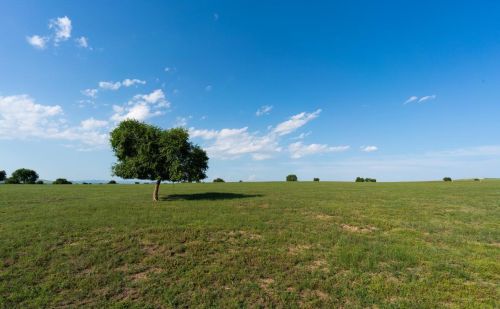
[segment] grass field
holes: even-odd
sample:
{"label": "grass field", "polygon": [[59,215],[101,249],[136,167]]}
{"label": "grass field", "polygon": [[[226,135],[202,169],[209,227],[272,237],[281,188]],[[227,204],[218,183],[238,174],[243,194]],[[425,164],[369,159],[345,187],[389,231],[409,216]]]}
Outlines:
{"label": "grass field", "polygon": [[500,291],[500,181],[437,183],[337,183],[331,182],[186,184],[162,185],[160,193],[162,200],[156,204],[151,203],[152,185],[0,185],[0,307],[145,307],[346,307],[443,307],[498,308]]}

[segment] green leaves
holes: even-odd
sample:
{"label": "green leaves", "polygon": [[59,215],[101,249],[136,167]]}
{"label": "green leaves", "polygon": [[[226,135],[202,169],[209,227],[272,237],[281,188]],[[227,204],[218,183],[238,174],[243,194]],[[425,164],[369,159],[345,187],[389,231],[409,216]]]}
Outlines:
{"label": "green leaves", "polygon": [[111,144],[118,161],[112,168],[114,175],[128,179],[164,180],[177,182],[184,181],[197,181],[206,178],[206,171],[208,167],[208,157],[203,149],[189,142],[189,134],[184,128],[175,128],[166,130],[134,120],[124,120],[111,133]]}

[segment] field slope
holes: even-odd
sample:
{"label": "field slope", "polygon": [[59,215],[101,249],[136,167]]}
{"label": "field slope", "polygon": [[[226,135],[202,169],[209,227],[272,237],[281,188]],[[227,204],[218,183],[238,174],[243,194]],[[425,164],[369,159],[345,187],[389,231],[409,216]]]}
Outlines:
{"label": "field slope", "polygon": [[447,183],[436,182],[420,183],[242,183],[161,185],[162,200],[155,205],[151,202],[152,185],[0,185],[0,307],[96,307],[123,306],[147,308],[169,307],[363,307],[376,305],[382,307],[499,307],[500,285],[500,181],[464,182]]}

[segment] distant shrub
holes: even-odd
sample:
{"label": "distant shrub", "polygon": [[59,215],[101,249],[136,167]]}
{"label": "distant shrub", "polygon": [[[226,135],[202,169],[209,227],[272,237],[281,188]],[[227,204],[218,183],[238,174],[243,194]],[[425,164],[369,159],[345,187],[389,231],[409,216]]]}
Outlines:
{"label": "distant shrub", "polygon": [[140,182],[135,182],[135,184],[140,184]]}
{"label": "distant shrub", "polygon": [[444,176],[443,181],[447,182],[451,182],[452,181],[451,177],[445,177]]}
{"label": "distant shrub", "polygon": [[107,183],[110,184],[116,184],[118,183],[114,180],[111,180]]}
{"label": "distant shrub", "polygon": [[221,178],[217,178],[212,181],[215,183],[224,183],[225,181]]}
{"label": "distant shrub", "polygon": [[318,182],[321,180],[318,178],[314,178],[313,181]]}
{"label": "distant shrub", "polygon": [[39,184],[43,185],[44,183],[44,181],[40,180],[39,180],[35,182],[35,184]]}
{"label": "distant shrub", "polygon": [[52,184],[71,184],[73,183],[64,178],[59,178],[55,180]]}
{"label": "distant shrub", "polygon": [[287,182],[291,182],[298,181],[298,179],[296,175],[292,174],[291,174],[287,176],[286,175],[286,180]]}
{"label": "distant shrub", "polygon": [[20,182],[18,180],[11,177],[6,179],[5,180],[5,184],[19,184]]}
{"label": "distant shrub", "polygon": [[479,178],[475,178],[474,181],[480,181],[480,179]]}
{"label": "distant shrub", "polygon": [[238,181],[241,183],[244,181],[240,180]]}
{"label": "distant shrub", "polygon": [[357,177],[355,181],[356,182],[365,182],[365,179],[361,177]]}
{"label": "distant shrub", "polygon": [[365,182],[376,182],[376,179],[369,178],[365,178]]}

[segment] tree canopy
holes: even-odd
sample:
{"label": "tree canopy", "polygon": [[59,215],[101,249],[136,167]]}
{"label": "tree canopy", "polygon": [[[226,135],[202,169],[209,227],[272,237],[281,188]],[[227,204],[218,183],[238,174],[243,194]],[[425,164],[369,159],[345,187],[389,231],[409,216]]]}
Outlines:
{"label": "tree canopy", "polygon": [[12,173],[11,177],[12,183],[34,184],[39,177],[39,176],[34,170],[22,168],[18,169]]}
{"label": "tree canopy", "polygon": [[179,182],[184,181],[188,182],[199,181],[205,178],[208,167],[208,158],[205,151],[200,147],[189,142],[189,134],[185,128],[175,128],[164,130],[158,127],[134,120],[124,120],[111,132],[110,139],[112,148],[118,161],[112,168],[113,174],[126,179],[143,179],[152,180],[157,182],[153,199],[158,200],[157,191],[161,181]]}
{"label": "tree canopy", "polygon": [[0,181],[4,181],[6,178],[6,172],[4,170],[0,170]]}

